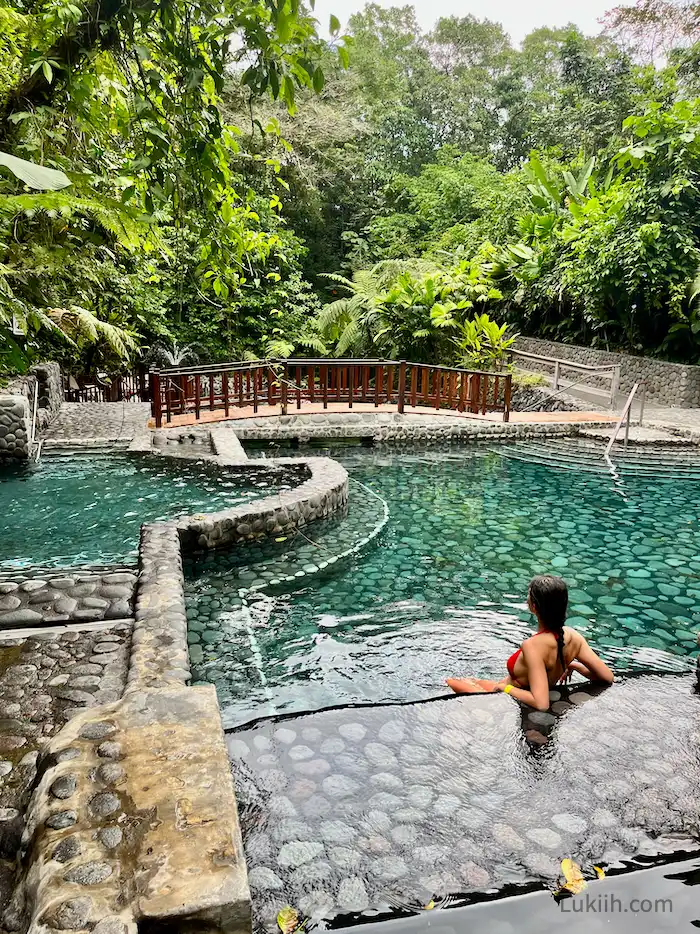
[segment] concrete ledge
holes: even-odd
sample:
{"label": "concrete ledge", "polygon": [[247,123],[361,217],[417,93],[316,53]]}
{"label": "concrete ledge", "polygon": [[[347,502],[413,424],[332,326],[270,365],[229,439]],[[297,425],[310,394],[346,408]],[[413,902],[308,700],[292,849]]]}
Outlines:
{"label": "concrete ledge", "polygon": [[99,934],[135,934],[138,926],[153,925],[164,931],[206,926],[234,934],[250,931],[250,897],[235,800],[214,688],[178,688],[132,693],[115,703],[80,712],[50,743],[38,764],[38,774],[23,839],[23,852],[28,868],[23,885],[17,890],[9,919],[21,917],[25,903],[29,906],[31,932],[93,930]]}
{"label": "concrete ledge", "polygon": [[133,694],[126,701],[123,747],[129,764],[127,788],[136,813],[152,815],[139,846],[134,883],[137,892],[136,913],[140,926],[149,922],[181,931],[184,925],[206,924],[225,932],[241,932],[250,930],[251,908],[243,846],[216,695],[212,686]]}

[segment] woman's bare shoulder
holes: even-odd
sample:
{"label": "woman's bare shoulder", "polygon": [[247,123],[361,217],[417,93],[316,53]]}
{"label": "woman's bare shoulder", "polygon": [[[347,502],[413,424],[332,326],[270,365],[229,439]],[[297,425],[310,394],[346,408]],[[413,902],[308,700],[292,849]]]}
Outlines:
{"label": "woman's bare shoulder", "polygon": [[564,628],[565,637],[566,641],[571,643],[573,645],[577,646],[583,643],[584,639],[583,635],[573,628],[574,627],[566,626]]}

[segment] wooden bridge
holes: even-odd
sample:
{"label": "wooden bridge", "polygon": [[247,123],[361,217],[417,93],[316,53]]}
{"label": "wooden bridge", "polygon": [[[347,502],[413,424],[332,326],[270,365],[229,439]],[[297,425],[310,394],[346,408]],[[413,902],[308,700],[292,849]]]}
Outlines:
{"label": "wooden bridge", "polygon": [[291,407],[301,410],[303,405],[317,410],[375,406],[382,410],[406,411],[447,410],[459,413],[478,415],[501,413],[503,422],[509,421],[512,377],[509,372],[487,372],[402,361],[363,359],[292,359],[227,363],[150,370],[152,416],[155,427],[232,417],[242,410],[256,414],[262,409],[268,414],[286,414]]}

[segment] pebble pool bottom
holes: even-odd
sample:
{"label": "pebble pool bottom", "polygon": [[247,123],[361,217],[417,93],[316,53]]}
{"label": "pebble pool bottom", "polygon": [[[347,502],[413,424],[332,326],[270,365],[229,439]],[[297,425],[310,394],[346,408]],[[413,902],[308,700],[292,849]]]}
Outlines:
{"label": "pebble pool bottom", "polygon": [[173,463],[153,457],[147,458],[125,454],[84,453],[67,456],[46,456],[37,464],[0,466],[0,568],[135,562],[141,523],[173,519],[178,516],[226,508],[280,488],[266,479],[253,482],[234,473],[216,472],[190,461]]}
{"label": "pebble pool bottom", "polygon": [[[195,677],[216,684],[226,726],[241,724],[256,717],[355,702],[417,700],[445,693],[444,678],[451,675],[504,676],[506,658],[535,627],[525,604],[527,585],[533,574],[562,574],[570,588],[569,624],[579,629],[615,668],[662,672],[688,670],[696,653],[696,634],[700,624],[700,461],[696,479],[673,480],[630,476],[616,481],[609,472],[585,473],[511,460],[494,449],[478,446],[405,452],[345,445],[301,449],[305,455],[329,454],[345,465],[351,477],[348,518],[309,526],[303,535],[214,558],[187,568],[188,621]],[[355,556],[318,571],[319,565],[342,549],[336,538],[343,527],[360,540],[371,521],[371,491],[386,501],[391,517],[381,533]],[[279,581],[288,568],[299,569],[298,583]],[[285,453],[270,446],[268,457]],[[258,591],[246,597],[245,590],[253,584]]]}

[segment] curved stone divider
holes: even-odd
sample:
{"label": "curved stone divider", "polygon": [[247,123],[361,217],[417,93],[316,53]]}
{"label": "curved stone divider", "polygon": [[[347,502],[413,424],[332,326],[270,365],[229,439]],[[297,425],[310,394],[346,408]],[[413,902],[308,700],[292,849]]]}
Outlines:
{"label": "curved stone divider", "polygon": [[[273,468],[303,478],[299,486],[226,510],[204,516],[191,516],[177,521],[177,527],[184,550],[190,551],[223,547],[272,535],[277,535],[330,515],[347,505],[348,475],[342,466],[329,458],[319,458],[284,459],[277,461],[265,460],[263,464],[265,469]],[[260,470],[261,466],[250,460],[245,466],[253,470]],[[224,457],[221,465],[227,465]]]}
{"label": "curved stone divider", "polygon": [[282,440],[297,439],[302,442],[312,439],[353,438],[370,438],[374,441],[409,441],[415,443],[461,443],[466,441],[518,439],[522,440],[537,437],[553,437],[575,434],[580,428],[611,424],[609,420],[572,423],[495,423],[447,416],[365,412],[359,413],[302,414],[232,420],[225,423],[226,429],[235,433],[240,440]]}
{"label": "curved stone divider", "polygon": [[155,688],[187,683],[190,679],[182,552],[213,548],[284,533],[344,508],[347,503],[348,476],[343,467],[328,458],[284,461],[278,466],[287,473],[287,467],[308,476],[297,488],[210,515],[187,517],[177,522],[145,525],[142,529],[139,553],[139,571],[129,683],[137,690],[147,687]]}
{"label": "curved stone divider", "polygon": [[375,541],[388,523],[390,516],[388,504],[384,499],[364,484],[359,481],[353,479],[352,482],[363,488],[380,503],[381,515],[374,525],[354,543],[341,551],[319,562],[314,566],[308,564],[298,570],[293,574],[285,574],[268,582],[250,586],[245,593],[268,593],[272,591],[276,593],[285,592],[289,589],[288,585],[305,585],[310,577],[314,578],[341,562],[354,557],[363,552],[366,547]]}

